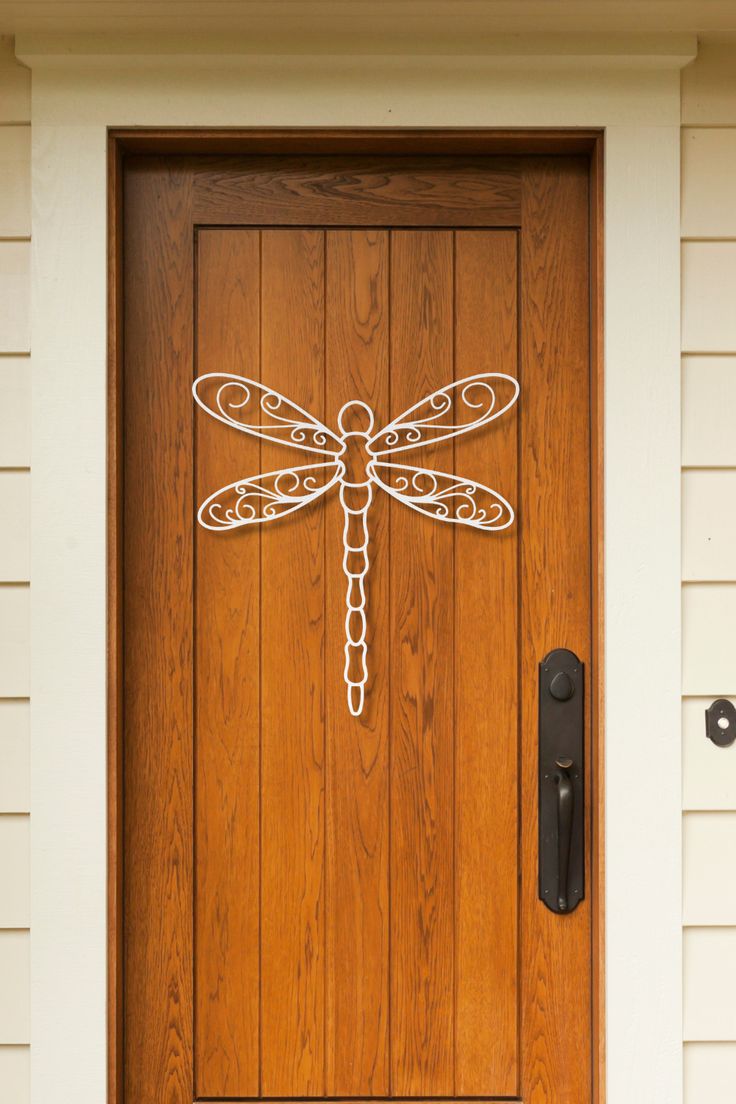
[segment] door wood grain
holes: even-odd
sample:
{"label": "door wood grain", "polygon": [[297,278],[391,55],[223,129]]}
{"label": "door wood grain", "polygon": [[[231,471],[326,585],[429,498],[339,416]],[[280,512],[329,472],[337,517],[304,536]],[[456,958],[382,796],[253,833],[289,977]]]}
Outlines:
{"label": "door wood grain", "polygon": [[[389,649],[389,593],[388,500],[378,495],[369,514],[373,545],[368,587],[371,654],[366,710],[360,720],[347,713],[343,678],[346,586],[339,552],[345,520],[336,494],[326,505],[326,569],[327,829],[327,976],[327,1093],[336,1096],[387,1096],[389,1092]],[[327,425],[335,426],[341,405],[356,397],[372,406],[378,425],[389,419],[389,231],[361,229],[326,233],[325,359]]]}
{"label": "door wood grain", "polygon": [[[324,1094],[325,990],[325,792],[324,609],[325,567],[324,510],[320,507],[261,528],[261,660],[262,726],[261,842],[262,852],[261,919],[261,1090],[264,1096],[319,1096]],[[262,376],[269,384],[318,417],[324,418],[324,232],[313,230],[268,230],[261,233],[262,266],[261,320]],[[261,461],[265,472],[294,464],[292,451],[263,441]]]}
{"label": "door wood grain", "polygon": [[193,286],[190,178],[172,166],[159,164],[155,171],[141,174],[125,199],[125,250],[140,262],[125,271],[126,330],[125,345],[123,520],[124,721],[123,904],[125,927],[123,1056],[128,1100],[154,1099],[165,1084],[171,1100],[191,1101],[193,1093],[192,901],[193,897],[192,598],[194,502],[193,497],[193,411],[188,392],[193,356],[193,296],[172,295],[173,288]]}
{"label": "door wood grain", "polygon": [[[453,530],[391,501],[392,730],[391,805],[391,951],[392,1091],[397,1095],[452,1095],[454,1084],[453,784],[454,778],[452,654],[453,650]],[[447,231],[397,231],[392,234],[391,416],[395,416],[453,378],[453,234]],[[434,446],[422,463],[453,471],[452,442]],[[411,451],[403,454],[411,464],[415,458]]]}
{"label": "door wood grain", "polygon": [[[520,638],[522,855],[521,958],[525,974],[521,1027],[522,1089],[529,1100],[584,1101],[591,1091],[590,1004],[590,895],[562,923],[537,900],[537,664],[550,648],[561,645],[574,651],[590,671],[591,647],[590,572],[590,390],[588,303],[588,183],[586,166],[573,158],[563,163],[543,159],[524,180],[523,199],[526,232],[521,235],[521,333],[521,497],[524,513],[520,526],[521,620]],[[590,847],[586,847],[586,885],[590,880]],[[590,789],[590,758],[585,764],[587,793]],[[585,828],[590,840],[590,815]]]}
{"label": "door wood grain", "polygon": [[[518,976],[514,964],[518,954],[518,644],[518,532],[523,520],[518,491],[518,405],[506,414],[489,434],[455,439],[455,463],[458,474],[487,481],[517,507],[517,524],[493,536],[458,526],[455,531],[455,765],[456,1091],[460,1096],[482,1094],[491,1083],[500,1094],[513,1095],[518,1091]],[[481,371],[499,371],[517,377],[518,322],[517,311],[517,234],[458,231],[455,240],[455,378]]]}
{"label": "door wood grain", "polygon": [[[260,858],[260,540],[239,541],[237,533],[221,534],[195,527],[195,753],[195,1050],[196,1088],[199,1096],[222,1092],[235,1096],[254,1096],[259,1092]],[[214,229],[197,235],[197,373],[219,371],[260,373],[260,234],[255,230],[236,235]],[[219,425],[197,408],[195,429],[196,501],[201,501],[211,489],[261,469],[260,442],[243,434],[221,434]]]}
{"label": "door wood grain", "polygon": [[[357,1100],[516,1099],[532,1104],[592,1104],[592,918],[597,889],[587,862],[587,898],[569,917],[552,915],[537,898],[537,663],[553,647],[573,648],[590,668],[592,656],[589,162],[582,156],[463,160],[279,157],[255,158],[131,158],[126,172],[122,518],[123,1022],[121,1100]],[[369,678],[364,716],[352,718],[345,704],[343,518],[337,491],[286,518],[226,533],[204,531],[194,520],[204,497],[237,478],[325,459],[239,433],[194,408],[190,383],[199,372],[231,372],[264,381],[334,428],[343,403],[357,397],[372,407],[377,428],[438,387],[483,371],[508,373],[522,383],[518,405],[482,430],[396,458],[488,483],[513,504],[517,520],[506,532],[485,533],[427,518],[377,490],[369,515],[371,568],[368,579]]]}

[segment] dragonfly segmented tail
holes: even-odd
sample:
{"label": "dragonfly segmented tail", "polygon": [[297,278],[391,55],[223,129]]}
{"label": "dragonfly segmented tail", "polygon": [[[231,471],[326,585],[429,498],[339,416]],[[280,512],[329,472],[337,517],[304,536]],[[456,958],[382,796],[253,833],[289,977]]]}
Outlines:
{"label": "dragonfly segmented tail", "polygon": [[369,568],[369,543],[368,514],[373,498],[373,488],[371,484],[359,487],[342,484],[340,488],[340,499],[344,516],[343,543],[343,569],[347,580],[344,652],[345,656],[344,679],[348,689],[348,707],[353,716],[361,716],[365,698],[365,688],[368,676],[367,661],[366,579]]}

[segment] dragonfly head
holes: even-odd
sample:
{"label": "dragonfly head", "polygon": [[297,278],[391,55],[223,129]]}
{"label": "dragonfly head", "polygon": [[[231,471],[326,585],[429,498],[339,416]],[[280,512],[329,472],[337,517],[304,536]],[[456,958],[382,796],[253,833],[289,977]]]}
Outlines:
{"label": "dragonfly head", "polygon": [[343,405],[338,415],[338,425],[340,433],[343,437],[349,434],[359,433],[367,437],[372,434],[375,419],[373,412],[367,404],[359,400],[353,400]]}

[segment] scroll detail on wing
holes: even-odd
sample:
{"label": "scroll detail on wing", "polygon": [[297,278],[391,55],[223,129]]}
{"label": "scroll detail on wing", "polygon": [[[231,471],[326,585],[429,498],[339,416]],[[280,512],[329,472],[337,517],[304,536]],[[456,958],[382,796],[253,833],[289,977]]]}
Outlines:
{"label": "scroll detail on wing", "polygon": [[406,505],[433,519],[464,525],[484,530],[502,530],[511,525],[515,515],[510,504],[497,492],[472,480],[443,472],[371,460],[369,467],[370,474],[383,490]]}
{"label": "scroll detail on wing", "polygon": [[203,527],[213,530],[233,529],[241,526],[274,520],[297,510],[323,495],[338,481],[344,469],[340,461],[274,471],[241,479],[220,489],[207,498],[198,511],[198,521]]}
{"label": "scroll detail on wing", "polygon": [[319,420],[276,391],[248,378],[224,373],[210,373],[199,376],[193,383],[192,392],[198,405],[215,418],[253,436],[324,455],[338,455],[343,447],[341,440]]}
{"label": "scroll detail on wing", "polygon": [[519,393],[519,383],[512,377],[499,373],[484,373],[459,380],[429,395],[389,423],[371,438],[367,446],[372,455],[386,455],[429,444],[466,433],[499,417],[515,403]]}

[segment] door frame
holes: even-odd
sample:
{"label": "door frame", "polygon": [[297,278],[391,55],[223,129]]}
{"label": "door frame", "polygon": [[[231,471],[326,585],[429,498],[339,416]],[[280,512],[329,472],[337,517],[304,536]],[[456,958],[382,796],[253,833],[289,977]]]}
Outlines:
{"label": "door frame", "polygon": [[591,1035],[593,1079],[592,1101],[603,1104],[605,1079],[605,1044],[604,728],[603,451],[603,188],[604,132],[600,129],[533,130],[397,128],[266,128],[189,130],[120,128],[108,132],[108,348],[107,457],[107,696],[108,870],[107,893],[108,939],[108,1099],[111,1104],[123,1104],[123,995],[122,816],[123,692],[122,545],[123,471],[122,396],[124,368],[123,233],[123,195],[124,161],[127,154],[172,155],[279,156],[369,155],[379,158],[400,153],[425,157],[585,154],[589,159],[590,201],[590,320],[591,562],[592,676],[589,681],[591,702],[590,858],[592,1004]]}
{"label": "door frame", "polygon": [[698,52],[694,36],[541,41],[522,38],[476,56],[262,55],[233,40],[189,57],[180,43],[132,43],[126,37],[68,41],[61,53],[47,35],[18,35],[15,56],[32,70],[32,464],[31,711],[32,1104],[61,1095],[89,1104],[105,1099],[107,1074],[106,589],[107,135],[110,127],[367,126],[604,129],[605,319],[605,523],[606,912],[605,1077],[609,1104],[638,1099],[682,1100],[680,412],[680,71]]}

